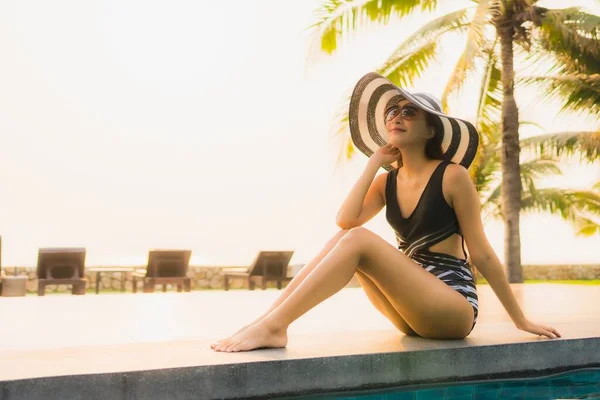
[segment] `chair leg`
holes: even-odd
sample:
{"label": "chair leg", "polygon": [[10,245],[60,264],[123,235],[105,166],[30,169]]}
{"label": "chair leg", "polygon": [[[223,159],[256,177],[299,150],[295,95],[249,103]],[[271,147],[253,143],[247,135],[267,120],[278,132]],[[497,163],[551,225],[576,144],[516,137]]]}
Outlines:
{"label": "chair leg", "polygon": [[280,290],[282,289],[282,281],[283,280],[279,279],[277,281],[277,289]]}
{"label": "chair leg", "polygon": [[249,277],[248,279],[249,283],[249,290],[254,290],[255,288],[255,283],[253,279]]}
{"label": "chair leg", "polygon": [[183,285],[181,284],[177,284],[177,292],[182,292],[182,287]]}
{"label": "chair leg", "polygon": [[76,284],[75,292],[76,295],[85,295],[85,292],[86,286],[85,282],[81,282],[81,283]]}
{"label": "chair leg", "polygon": [[167,290],[167,284],[163,283],[162,286],[162,292],[166,292]]}
{"label": "chair leg", "polygon": [[224,275],[224,290],[227,291],[229,290],[229,279],[228,275]]}
{"label": "chair leg", "polygon": [[186,278],[184,281],[184,288],[185,292],[190,292],[191,290],[191,280],[190,278]]}
{"label": "chair leg", "polygon": [[267,281],[264,276],[263,278],[262,276],[261,281],[261,286],[262,290],[266,290],[267,286]]}
{"label": "chair leg", "polygon": [[45,283],[39,280],[38,283],[38,296],[44,296],[45,294]]}
{"label": "chair leg", "polygon": [[155,283],[154,279],[150,278],[143,280],[144,293],[150,293],[154,292],[155,287]]}
{"label": "chair leg", "polygon": [[132,279],[132,291],[133,293],[137,293],[137,281],[135,276],[133,276]]}

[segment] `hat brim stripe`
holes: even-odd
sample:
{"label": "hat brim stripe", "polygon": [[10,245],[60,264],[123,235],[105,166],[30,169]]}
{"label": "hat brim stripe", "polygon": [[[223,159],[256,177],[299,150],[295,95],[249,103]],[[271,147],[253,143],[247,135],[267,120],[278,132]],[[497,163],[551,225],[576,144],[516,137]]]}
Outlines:
{"label": "hat brim stripe", "polygon": [[450,144],[444,154],[447,160],[453,160],[456,153],[460,144],[461,138],[461,131],[460,127],[457,122],[457,121],[451,118],[447,118],[451,126],[450,130],[445,132],[445,135],[451,135]]}
{"label": "hat brim stripe", "polygon": [[450,159],[455,163],[459,164],[464,157],[468,146],[469,138],[469,134],[468,129],[466,125],[463,121],[459,120],[455,120],[460,129],[459,142],[455,155]]}
{"label": "hat brim stripe", "polygon": [[393,85],[387,84],[379,86],[373,93],[367,107],[367,126],[372,140],[380,146],[384,146],[387,142],[387,133],[385,123],[383,116],[387,105],[391,99],[398,96],[398,91],[394,89]]}
{"label": "hat brim stripe", "polygon": [[[445,155],[446,154],[451,143],[453,135],[452,134],[452,125],[449,119],[445,117],[438,117],[441,121],[444,128],[444,133],[441,146],[442,147],[442,151]],[[451,132],[450,135],[446,132]]]}
{"label": "hat brim stripe", "polygon": [[435,100],[423,93],[419,93],[419,97],[424,99],[425,100],[430,104],[430,108],[434,109],[435,111],[442,112],[441,107]]}
{"label": "hat brim stripe", "polygon": [[471,165],[476,155],[479,142],[479,135],[474,125],[467,121],[463,121],[468,129],[469,139],[466,150],[465,149],[465,154],[463,158],[460,162],[460,164],[467,168]]}
{"label": "hat brim stripe", "polygon": [[367,74],[361,79],[355,87],[351,96],[349,108],[349,123],[351,135],[351,138],[355,146],[362,152],[369,157],[373,154],[375,147],[373,146],[369,147],[365,142],[362,135],[367,134],[369,138],[368,129],[362,128],[360,121],[364,121],[366,119],[361,114],[366,113],[366,109],[360,107],[360,103],[366,88],[373,80],[377,79],[377,76]]}

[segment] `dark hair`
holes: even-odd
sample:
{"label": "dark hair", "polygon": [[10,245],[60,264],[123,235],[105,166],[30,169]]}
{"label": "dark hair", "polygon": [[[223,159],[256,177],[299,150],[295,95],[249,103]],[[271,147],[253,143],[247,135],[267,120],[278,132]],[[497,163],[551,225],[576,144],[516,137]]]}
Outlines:
{"label": "dark hair", "polygon": [[433,127],[434,131],[434,136],[427,141],[425,148],[425,152],[428,158],[433,159],[437,159],[442,160],[443,158],[442,144],[443,136],[443,126],[441,120],[436,116],[427,112],[424,112],[425,116],[428,126]]}
{"label": "dark hair", "polygon": [[[443,160],[444,158],[441,144],[443,139],[443,126],[441,120],[436,116],[425,111],[424,110],[425,119],[427,123],[428,127],[433,127],[434,131],[434,136],[427,141],[425,147],[425,153],[428,158],[433,159]],[[398,167],[402,167],[402,159],[401,154],[398,161]]]}

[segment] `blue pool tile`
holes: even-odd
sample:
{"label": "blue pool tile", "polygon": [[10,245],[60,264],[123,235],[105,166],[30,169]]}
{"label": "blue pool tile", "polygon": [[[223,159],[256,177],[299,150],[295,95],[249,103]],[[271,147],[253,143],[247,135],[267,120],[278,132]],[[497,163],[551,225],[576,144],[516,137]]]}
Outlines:
{"label": "blue pool tile", "polygon": [[381,394],[369,394],[371,395],[366,395],[347,397],[337,400],[383,400],[385,395]]}
{"label": "blue pool tile", "polygon": [[400,392],[384,394],[384,400],[416,400],[416,396],[415,391],[408,391],[406,392]]}
{"label": "blue pool tile", "polygon": [[473,385],[475,394],[489,392],[499,392],[502,386],[501,383],[487,383],[483,384],[479,384]]}
{"label": "blue pool tile", "polygon": [[597,393],[595,386],[596,385],[591,385],[575,386],[571,388],[571,393],[576,396],[580,397],[584,395],[592,394]]}
{"label": "blue pool tile", "polygon": [[550,399],[553,397],[551,393],[551,387],[547,384],[540,384],[528,385],[526,393],[526,400],[545,400]]}
{"label": "blue pool tile", "polygon": [[567,386],[556,386],[551,388],[551,392],[552,396],[560,398],[565,398],[572,397],[571,389]]}
{"label": "blue pool tile", "polygon": [[500,390],[492,390],[490,391],[475,393],[473,396],[473,400],[498,400],[500,397]]}
{"label": "blue pool tile", "polygon": [[591,383],[595,383],[600,381],[600,371],[582,371],[575,373],[571,378],[572,382]]}
{"label": "blue pool tile", "polygon": [[512,398],[516,397],[517,398],[524,397],[527,392],[527,387],[525,383],[519,382],[507,382],[502,384],[501,395],[504,398]]}
{"label": "blue pool tile", "polygon": [[463,396],[468,395],[472,396],[474,390],[473,385],[464,385],[462,386],[454,386],[446,388],[446,398],[453,398],[459,396]]}
{"label": "blue pool tile", "polygon": [[474,399],[472,394],[469,394],[467,395],[458,396],[446,397],[447,400],[472,400]]}
{"label": "blue pool tile", "polygon": [[425,389],[417,391],[416,396],[416,400],[441,400],[445,399],[445,389]]}

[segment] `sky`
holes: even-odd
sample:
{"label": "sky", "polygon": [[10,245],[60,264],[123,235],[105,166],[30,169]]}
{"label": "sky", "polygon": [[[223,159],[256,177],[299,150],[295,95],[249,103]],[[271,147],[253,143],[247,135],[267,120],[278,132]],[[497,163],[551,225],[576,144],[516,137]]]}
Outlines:
{"label": "sky", "polygon": [[[295,250],[292,264],[307,263],[336,231],[335,214],[368,160],[359,152],[351,161],[337,162],[341,141],[333,133],[339,108],[360,76],[378,67],[406,35],[418,28],[425,20],[471,3],[466,1],[447,2],[436,14],[419,15],[352,35],[333,56],[313,51],[314,35],[307,28],[315,22],[314,9],[322,2],[314,0],[197,1],[187,0],[55,0],[5,0],[0,3],[0,229],[3,266],[34,266],[39,247],[80,246],[87,248],[87,265],[144,265],[150,248],[192,248],[192,264],[249,265],[259,250]],[[573,229],[559,218],[542,215],[522,216],[522,259],[524,263],[599,263],[600,238],[575,238]],[[588,130],[596,126],[593,121],[580,116],[557,116],[558,104],[540,102],[534,90],[516,90],[522,115],[543,125],[547,131]],[[438,62],[408,90],[427,91],[439,97],[464,43],[459,36],[445,39]],[[600,179],[599,167],[565,166],[565,176],[541,184],[586,188]],[[473,119],[477,85],[469,84],[450,101],[450,115]],[[503,223],[492,221],[485,224],[487,236],[502,261]],[[382,213],[364,225],[394,244],[394,236]],[[600,14],[597,3],[581,1],[583,5]],[[559,1],[540,3],[550,7],[561,6]],[[537,132],[524,130],[524,137]]]}

